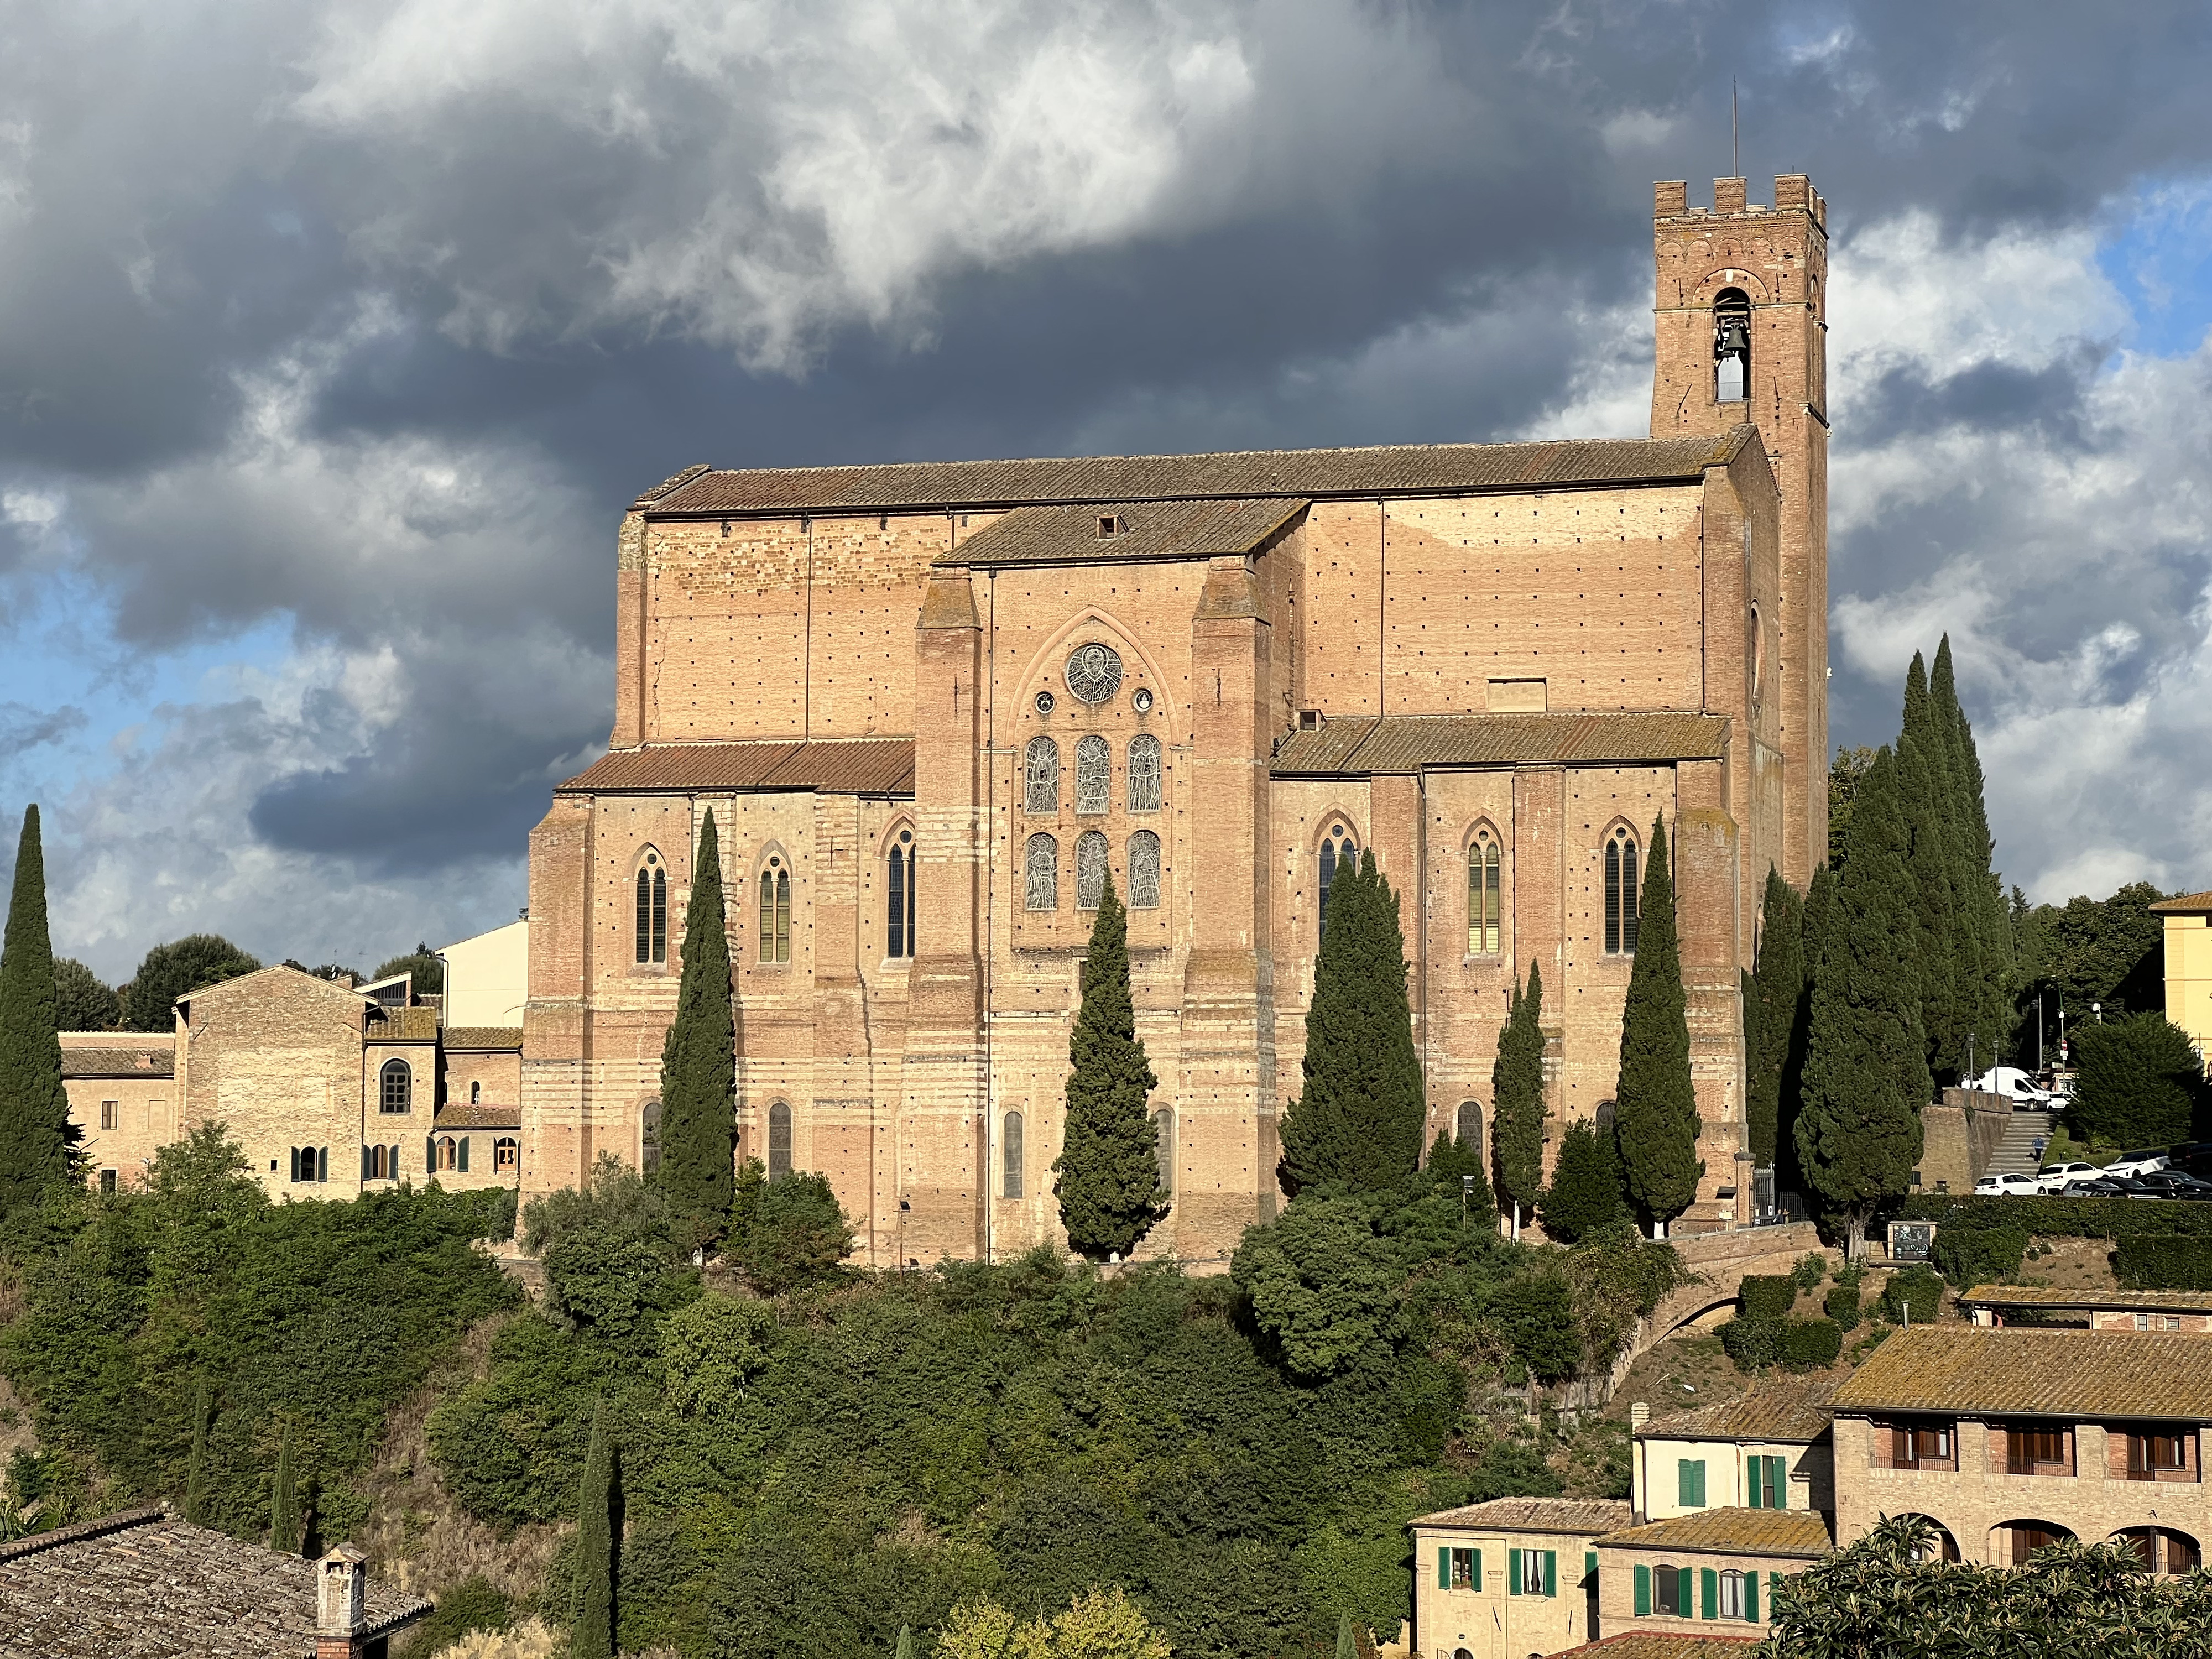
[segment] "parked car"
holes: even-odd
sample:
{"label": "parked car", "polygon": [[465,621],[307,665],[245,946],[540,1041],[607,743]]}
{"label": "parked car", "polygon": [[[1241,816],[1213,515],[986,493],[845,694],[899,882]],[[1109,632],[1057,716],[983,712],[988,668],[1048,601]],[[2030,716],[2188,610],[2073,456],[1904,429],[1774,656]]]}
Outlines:
{"label": "parked car", "polygon": [[2077,1180],[2063,1188],[2063,1195],[2069,1197],[2128,1197],[2136,1195],[2138,1190],[2137,1183],[2133,1177],[2116,1177],[2101,1174]]}
{"label": "parked car", "polygon": [[2100,1173],[2099,1167],[2083,1161],[2045,1165],[2039,1172],[2037,1176],[2039,1190],[2047,1193],[2059,1193],[2073,1182],[2094,1176]]}
{"label": "parked car", "polygon": [[2169,1161],[2166,1151],[2158,1148],[2145,1148],[2123,1152],[2120,1156],[2104,1167],[2104,1174],[2118,1176],[2135,1176],[2167,1169]]}
{"label": "parked car", "polygon": [[2167,1170],[2151,1172],[2133,1178],[2132,1183],[2140,1195],[2160,1196],[2202,1201],[2212,1200],[2212,1182],[2178,1171]]}
{"label": "parked car", "polygon": [[2039,1085],[2029,1073],[2017,1067],[1999,1066],[1969,1081],[1967,1086],[1973,1090],[2005,1096],[2017,1107],[2047,1108],[2057,1104],[2057,1096]]}
{"label": "parked car", "polygon": [[1973,1191],[1977,1195],[2033,1195],[2043,1190],[2036,1176],[2024,1173],[1985,1175],[1976,1181]]}

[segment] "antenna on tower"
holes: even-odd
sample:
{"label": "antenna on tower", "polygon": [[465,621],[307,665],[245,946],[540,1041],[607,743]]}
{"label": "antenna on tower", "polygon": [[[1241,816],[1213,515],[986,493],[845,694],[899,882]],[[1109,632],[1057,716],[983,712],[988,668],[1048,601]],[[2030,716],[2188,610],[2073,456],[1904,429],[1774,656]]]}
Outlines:
{"label": "antenna on tower", "polygon": [[1736,77],[1731,76],[1731,108],[1732,177],[1741,177]]}

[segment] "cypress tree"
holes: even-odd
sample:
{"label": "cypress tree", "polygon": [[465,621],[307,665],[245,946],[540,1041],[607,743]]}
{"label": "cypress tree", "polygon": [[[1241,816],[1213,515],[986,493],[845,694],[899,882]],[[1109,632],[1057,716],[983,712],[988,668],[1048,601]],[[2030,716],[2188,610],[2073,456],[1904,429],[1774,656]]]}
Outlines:
{"label": "cypress tree", "polygon": [[1054,1191],[1072,1249],[1095,1260],[1128,1253],[1169,1208],[1159,1179],[1157,1133],[1148,1111],[1149,1096],[1158,1085],[1134,1026],[1127,943],[1126,912],[1108,872],[1084,970],[1082,1000],[1071,1038],[1062,1151],[1054,1163]]}
{"label": "cypress tree", "polygon": [[1280,1175],[1292,1192],[1322,1182],[1342,1182],[1369,1191],[1395,1186],[1418,1168],[1425,1109],[1424,1085],[1412,1034],[1398,898],[1379,873],[1370,848],[1356,868],[1339,875],[1331,890],[1328,921],[1316,961],[1315,994],[1306,1020],[1302,1094],[1283,1119]]}
{"label": "cypress tree", "polygon": [[1565,1129],[1550,1184],[1541,1199],[1540,1218],[1547,1232],[1561,1243],[1573,1244],[1601,1227],[1626,1218],[1626,1210],[1617,1154],[1610,1137],[1601,1135],[1590,1121],[1578,1119]]}
{"label": "cypress tree", "polygon": [[1815,870],[1803,903],[1801,923],[1801,982],[1782,1068],[1776,1128],[1776,1183],[1778,1191],[1803,1193],[1807,1188],[1796,1152],[1796,1126],[1802,1107],[1805,1061],[1809,1036],[1814,977],[1827,923],[1832,914],[1837,875],[1835,869],[1824,866]]}
{"label": "cypress tree", "polygon": [[914,1640],[911,1625],[902,1624],[896,1641],[894,1659],[915,1659]]}
{"label": "cypress tree", "polygon": [[1663,821],[1655,820],[1642,890],[1636,951],[1624,1012],[1615,1111],[1615,1131],[1628,1192],[1655,1224],[1655,1237],[1664,1237],[1665,1224],[1692,1203],[1705,1168],[1696,1153],[1701,1128],[1691,1075],[1686,991],[1681,975],[1668,851]]}
{"label": "cypress tree", "polygon": [[570,1659],[613,1659],[615,1624],[617,1453],[610,1431],[606,1403],[603,1397],[595,1404],[591,1436],[580,1486],[577,1544],[571,1599]]}
{"label": "cypress tree", "polygon": [[1510,1205],[1514,1237],[1519,1237],[1523,1212],[1534,1208],[1542,1188],[1542,1149],[1547,1107],[1542,1066],[1544,1040],[1541,1026],[1542,990],[1539,966],[1532,962],[1526,994],[1516,988],[1493,1065],[1493,1147],[1496,1189],[1499,1201]]}
{"label": "cypress tree", "polygon": [[1947,635],[1941,640],[1930,678],[1930,699],[1947,741],[1954,804],[1953,812],[1962,933],[1971,937],[1973,949],[1970,981],[1962,992],[1964,1024],[1974,1038],[1975,1068],[1998,1061],[1998,1041],[2011,1022],[2010,1000],[2014,963],[2013,929],[2003,882],[1993,866],[1994,845],[1986,813],[1984,778],[1970,725],[1957,698],[1951,650]]}
{"label": "cypress tree", "polygon": [[183,1517],[192,1524],[204,1524],[208,1469],[208,1436],[212,1408],[210,1389],[204,1378],[197,1387],[192,1408],[192,1427]]}
{"label": "cypress tree", "polygon": [[1936,726],[1922,658],[1916,652],[1908,672],[1900,734],[1894,755],[1895,798],[1904,825],[1907,864],[1917,901],[1906,921],[1916,927],[1922,1025],[1931,1069],[1955,1076],[1962,1060],[1964,1044],[1958,1018],[1960,957],[1956,938],[1954,888],[1958,864],[1951,827],[1953,805],[1945,743]]}
{"label": "cypress tree", "polygon": [[712,809],[704,813],[681,945],[683,958],[678,1011],[665,1041],[661,1073],[661,1180],[673,1218],[697,1246],[711,1243],[726,1232],[734,1192],[735,1030],[718,836]]}
{"label": "cypress tree", "polygon": [[1911,913],[1919,891],[1907,863],[1907,837],[1897,802],[1895,757],[1885,747],[1866,775],[1855,805],[1847,856],[1820,932],[1820,956],[1814,972],[1801,1110],[1793,1133],[1801,1169],[1813,1192],[1845,1221],[1852,1255],[1863,1248],[1866,1218],[1884,1198],[1903,1193],[1923,1145],[1920,1110],[1931,1088],[1919,1015],[1919,975]]}
{"label": "cypress tree", "polygon": [[0,952],[0,1211],[27,1202],[49,1185],[68,1179],[76,1131],[70,1121],[57,1024],[56,978],[48,926],[39,808],[34,804],[26,809],[15,867],[12,895]]}
{"label": "cypress tree", "polygon": [[1771,865],[1764,895],[1759,946],[1747,1009],[1747,1117],[1755,1165],[1773,1170],[1779,1141],[1783,1085],[1803,990],[1802,904],[1794,890]]}
{"label": "cypress tree", "polygon": [[296,1486],[292,1431],[288,1420],[283,1430],[273,1486],[270,1548],[289,1554],[300,1554],[302,1543],[301,1519]]}
{"label": "cypress tree", "polygon": [[1334,1659],[1358,1659],[1352,1620],[1349,1615],[1342,1615],[1340,1619],[1336,1641]]}

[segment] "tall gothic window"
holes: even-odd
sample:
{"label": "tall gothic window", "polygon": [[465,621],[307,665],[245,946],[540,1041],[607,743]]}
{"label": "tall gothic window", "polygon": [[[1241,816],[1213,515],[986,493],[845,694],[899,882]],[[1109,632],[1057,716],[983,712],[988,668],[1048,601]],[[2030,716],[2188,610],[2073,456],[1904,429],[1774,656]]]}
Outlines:
{"label": "tall gothic window", "polygon": [[1500,848],[1487,827],[1479,829],[1468,853],[1468,955],[1496,955],[1501,946]]}
{"label": "tall gothic window", "polygon": [[1110,788],[1110,748],[1105,737],[1088,734],[1079,739],[1076,750],[1075,811],[1080,815],[1100,815],[1109,811]]}
{"label": "tall gothic window", "polygon": [[404,1060],[394,1059],[385,1062],[380,1075],[380,1113],[390,1115],[410,1113],[411,1106],[411,1069]]}
{"label": "tall gothic window", "polygon": [[1057,908],[1058,844],[1054,836],[1036,833],[1027,839],[1024,854],[1025,908],[1033,911],[1050,911]]}
{"label": "tall gothic window", "polygon": [[667,899],[666,874],[656,852],[648,850],[635,877],[635,960],[640,963],[665,963],[667,958]]}
{"label": "tall gothic window", "polygon": [[1358,849],[1349,829],[1340,823],[1323,839],[1319,854],[1319,927],[1325,931],[1330,892],[1340,871],[1348,873],[1357,867]]}
{"label": "tall gothic window", "polygon": [[1108,866],[1108,842],[1103,834],[1091,830],[1079,836],[1076,845],[1077,908],[1096,910],[1102,902]]}
{"label": "tall gothic window", "polygon": [[902,828],[890,852],[887,873],[887,921],[888,956],[892,958],[911,958],[915,953],[915,891],[913,830]]}
{"label": "tall gothic window", "polygon": [[1455,1139],[1461,1146],[1481,1149],[1483,1142],[1482,1109],[1479,1102],[1469,1100],[1461,1103],[1457,1109],[1455,1129]]}
{"label": "tall gothic window", "polygon": [[1607,839],[1604,854],[1605,885],[1605,951],[1610,955],[1633,955],[1636,950],[1639,904],[1638,842],[1626,829],[1619,829]]}
{"label": "tall gothic window", "polygon": [[1030,814],[1057,814],[1059,804],[1060,756],[1057,743],[1048,736],[1040,736],[1030,740],[1025,750],[1025,781],[1024,810]]}
{"label": "tall gothic window", "polygon": [[1138,830],[1130,836],[1127,846],[1128,907],[1133,909],[1157,908],[1160,903],[1161,852],[1158,836],[1151,830]]}
{"label": "tall gothic window", "polygon": [[769,1113],[767,1175],[771,1181],[781,1179],[791,1174],[793,1166],[793,1129],[791,1108],[779,1100],[771,1105]]}
{"label": "tall gothic window", "polygon": [[791,944],[791,874],[780,854],[771,854],[759,877],[759,945],[757,960],[764,964],[789,963]]}
{"label": "tall gothic window", "polygon": [[1024,1195],[1024,1117],[1019,1111],[1008,1111],[1004,1117],[1002,1136],[1003,1181],[1002,1197],[1007,1200],[1020,1200]]}
{"label": "tall gothic window", "polygon": [[1127,753],[1127,810],[1133,813],[1158,811],[1160,808],[1162,798],[1162,749],[1158,738],[1144,732],[1130,739]]}

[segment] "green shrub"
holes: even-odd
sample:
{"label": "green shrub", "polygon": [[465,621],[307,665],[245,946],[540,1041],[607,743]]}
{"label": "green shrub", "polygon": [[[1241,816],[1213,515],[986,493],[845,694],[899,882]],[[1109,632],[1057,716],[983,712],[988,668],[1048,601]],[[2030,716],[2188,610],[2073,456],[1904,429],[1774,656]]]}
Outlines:
{"label": "green shrub", "polygon": [[1808,1291],[1818,1287],[1827,1276],[1828,1267],[1826,1257],[1818,1252],[1808,1252],[1796,1263],[1791,1276],[1799,1291]]}
{"label": "green shrub", "polygon": [[1739,1371],[1748,1373],[1765,1370],[1775,1363],[1779,1347],[1781,1320],[1770,1318],[1738,1317],[1723,1323],[1717,1332],[1723,1351]]}
{"label": "green shrub", "polygon": [[1778,1320],[1787,1316],[1795,1303],[1800,1287],[1794,1275],[1748,1275],[1741,1279],[1740,1288],[1740,1304],[1742,1317],[1751,1320]]}
{"label": "green shrub", "polygon": [[1794,1370],[1814,1370],[1833,1363],[1841,1352],[1842,1329],[1834,1320],[1770,1319],[1745,1317],[1726,1322],[1718,1332],[1723,1350],[1740,1371],[1753,1372],[1774,1366]]}
{"label": "green shrub", "polygon": [[2116,1276],[2122,1287],[2133,1290],[2212,1290],[2212,1240],[2152,1236],[2122,1237],[2112,1255]]}
{"label": "green shrub", "polygon": [[2034,1237],[2118,1239],[2132,1234],[2212,1237],[2212,1205],[2166,1200],[1923,1194],[1906,1199],[1899,1208],[1899,1218],[1981,1229],[2015,1227]]}
{"label": "green shrub", "polygon": [[1934,1269],[1924,1265],[1916,1265],[1894,1275],[1882,1291],[1879,1304],[1884,1316],[1894,1323],[1911,1322],[1933,1322],[1940,1312],[1943,1280]]}
{"label": "green shrub", "polygon": [[2017,1275],[2028,1244],[2028,1233],[2019,1226],[1977,1228],[1952,1225],[1940,1228],[1931,1250],[1932,1265],[1954,1285],[1963,1289],[1974,1285],[2010,1280]]}
{"label": "green shrub", "polygon": [[1859,1292],[1856,1285],[1838,1284],[1827,1292],[1825,1301],[1826,1313],[1843,1333],[1856,1328],[1861,1322],[1861,1310]]}
{"label": "green shrub", "polygon": [[426,1659],[471,1632],[507,1630],[514,1614],[508,1598],[481,1575],[475,1575],[437,1594],[434,1613],[408,1632],[398,1651],[403,1659]]}

